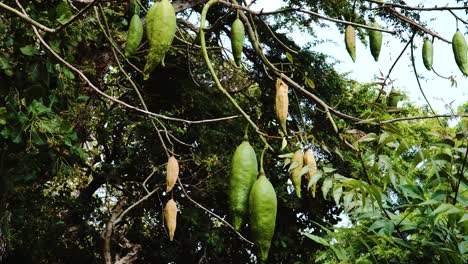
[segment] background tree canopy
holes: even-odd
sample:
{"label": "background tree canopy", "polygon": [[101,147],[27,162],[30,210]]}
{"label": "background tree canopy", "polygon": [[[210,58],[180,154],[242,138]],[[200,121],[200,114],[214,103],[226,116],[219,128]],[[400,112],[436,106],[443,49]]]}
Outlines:
{"label": "background tree canopy", "polygon": [[[0,263],[259,263],[248,223],[237,233],[232,229],[228,198],[231,157],[246,131],[257,155],[266,147],[263,166],[278,198],[276,225],[268,260],[272,263],[464,263],[468,260],[467,124],[468,102],[446,115],[435,113],[430,106],[415,106],[391,81],[389,70],[372,83],[360,83],[335,70],[335,64],[328,56],[314,51],[314,45],[322,39],[314,33],[324,20],[333,21],[344,35],[349,24],[357,39],[348,37],[348,42],[360,41],[368,45],[369,30],[383,32],[383,38],[399,38],[407,44],[401,54],[415,59],[415,39],[427,37],[432,41],[452,41],[452,36],[441,36],[430,30],[431,21],[420,20],[422,12],[451,12],[457,20],[460,32],[467,33],[466,0],[438,6],[407,5],[402,1],[341,0],[285,1],[287,7],[269,13],[251,10],[251,2],[214,0],[172,1],[177,17],[177,32],[164,60],[145,81],[143,74],[149,48],[146,33],[135,54],[126,57],[124,53],[129,22],[135,12],[146,23],[145,17],[153,1],[43,0],[15,1],[0,1]],[[296,150],[313,151],[319,170],[308,177],[309,166],[302,170],[301,199],[296,196],[288,171],[298,165],[290,159]],[[275,114],[275,84],[278,78],[287,83],[289,105],[286,131],[282,131]],[[238,16],[246,28],[241,67],[234,64],[230,42],[231,25]],[[170,241],[163,217],[164,207],[171,197],[177,202],[178,212],[174,241]],[[172,192],[166,193],[166,162],[173,154],[179,162],[179,178]],[[316,40],[303,48],[294,41],[291,30],[312,36]],[[457,55],[466,58],[466,49]]]}

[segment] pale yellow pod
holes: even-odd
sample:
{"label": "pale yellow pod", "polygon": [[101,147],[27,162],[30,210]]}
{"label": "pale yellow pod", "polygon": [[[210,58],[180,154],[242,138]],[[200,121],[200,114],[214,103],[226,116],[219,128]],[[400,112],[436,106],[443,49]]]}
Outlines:
{"label": "pale yellow pod", "polygon": [[286,133],[286,122],[288,114],[288,85],[280,79],[277,79],[276,84],[276,90],[275,107],[276,115],[279,122],[284,132]]}
{"label": "pale yellow pod", "polygon": [[310,182],[311,177],[317,172],[317,166],[315,158],[313,154],[310,150],[307,150],[304,155],[304,165],[309,167],[309,169],[307,173],[307,178]]}
{"label": "pale yellow pod", "polygon": [[176,227],[177,210],[177,206],[174,200],[170,199],[167,203],[164,210],[164,216],[166,225],[168,229],[170,241],[173,241],[174,236]]}
{"label": "pale yellow pod", "polygon": [[354,26],[348,25],[345,30],[345,40],[346,48],[349,54],[353,61],[354,63],[356,59],[356,38]]}
{"label": "pale yellow pod", "polygon": [[179,172],[179,167],[177,159],[173,156],[172,156],[168,159],[167,166],[167,171],[166,182],[167,186],[166,191],[167,192],[171,191],[175,184],[177,180]]}
{"label": "pale yellow pod", "polygon": [[296,151],[291,159],[291,166],[295,162],[297,162],[297,167],[294,168],[290,171],[291,175],[291,179],[293,183],[297,197],[301,198],[301,182],[302,180],[301,171],[303,167],[303,157],[302,150],[300,149]]}

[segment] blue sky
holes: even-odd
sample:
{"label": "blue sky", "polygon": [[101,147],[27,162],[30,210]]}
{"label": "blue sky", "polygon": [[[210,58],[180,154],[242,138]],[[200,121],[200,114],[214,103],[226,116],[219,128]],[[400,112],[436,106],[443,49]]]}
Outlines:
{"label": "blue sky", "polygon": [[[318,36],[325,36],[326,43],[313,47],[314,51],[323,52],[342,62],[337,67],[338,71],[343,73],[348,72],[350,77],[362,82],[369,82],[376,81],[376,77],[380,75],[380,70],[386,75],[406,43],[401,43],[397,37],[390,34],[384,34],[383,40],[384,42],[378,62],[375,62],[368,48],[358,41],[356,49],[357,57],[356,62],[353,63],[345,48],[344,37],[338,30],[334,23],[321,20],[330,27],[322,28],[316,27]],[[416,37],[415,42],[416,47],[415,54],[417,72],[425,79],[420,79],[422,88],[431,104],[438,114],[449,113],[444,104],[451,103],[455,109],[463,103],[468,101],[468,81],[459,70],[455,62],[451,45],[438,39],[434,40],[434,67],[438,73],[444,76],[456,76],[457,87],[451,87],[450,81],[439,77],[431,71],[426,71],[422,61],[421,52],[423,37]],[[394,86],[408,92],[411,100],[419,105],[426,104],[418,86],[410,60],[409,47],[392,72],[391,79],[395,80]],[[455,18],[447,11],[422,12],[422,19],[428,22],[428,28],[438,33],[450,41],[456,30]],[[254,9],[274,10],[281,6],[283,2],[279,0],[260,0],[254,5]],[[456,1],[427,1],[405,0],[408,5],[415,6],[422,2],[427,7],[438,5],[439,6],[458,6]],[[292,37],[301,45],[313,40],[298,32],[293,32]],[[463,19],[468,20],[468,16],[462,10],[454,12]],[[466,33],[464,25],[459,21],[459,26],[462,32]]]}

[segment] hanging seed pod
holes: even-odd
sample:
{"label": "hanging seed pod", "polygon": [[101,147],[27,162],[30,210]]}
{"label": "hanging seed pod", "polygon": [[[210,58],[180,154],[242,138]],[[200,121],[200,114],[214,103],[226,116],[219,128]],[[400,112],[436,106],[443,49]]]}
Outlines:
{"label": "hanging seed pod", "polygon": [[304,155],[304,165],[309,167],[309,169],[306,175],[307,175],[307,179],[310,180],[313,175],[317,172],[317,166],[315,158],[313,154],[310,150],[307,150]]}
{"label": "hanging seed pod", "polygon": [[168,160],[166,168],[166,186],[167,184],[166,192],[167,192],[171,191],[175,184],[177,180],[179,172],[179,167],[177,159],[173,156],[171,156]]}
{"label": "hanging seed pod", "polygon": [[141,42],[143,35],[143,26],[142,22],[140,18],[136,13],[131,19],[127,37],[126,41],[125,52],[125,56],[128,57],[134,54],[138,48]]}
{"label": "hanging seed pod", "polygon": [[241,64],[242,53],[245,34],[245,31],[244,26],[242,22],[239,18],[236,18],[231,27],[231,42],[233,55],[235,63],[238,66],[242,65]]}
{"label": "hanging seed pod", "polygon": [[170,199],[167,203],[164,210],[164,216],[166,225],[168,229],[170,241],[173,241],[174,236],[176,228],[177,209],[177,205],[173,199]]}
{"label": "hanging seed pod", "polygon": [[283,129],[284,133],[286,133],[286,122],[288,114],[288,85],[280,79],[277,79],[276,84],[276,88],[275,109],[277,118],[280,123],[281,128]]}
{"label": "hanging seed pod", "polygon": [[[370,29],[369,36],[369,42],[371,53],[375,60],[376,61],[378,61],[379,55],[381,50],[382,42],[383,35],[381,31],[371,30]],[[381,27],[377,22],[373,22],[370,26],[377,28],[381,28]]]}
{"label": "hanging seed pod", "polygon": [[460,70],[464,75],[468,75],[468,61],[467,52],[468,50],[466,41],[462,33],[457,29],[457,30],[453,37],[452,42],[452,46],[455,59],[456,63]]}
{"label": "hanging seed pod", "polygon": [[346,48],[353,61],[354,63],[356,59],[356,40],[355,29],[353,26],[349,25],[347,25],[345,31],[345,40]]}
{"label": "hanging seed pod", "polygon": [[432,70],[433,58],[433,44],[430,40],[426,38],[424,41],[422,51],[423,63],[427,70]]}
{"label": "hanging seed pod", "polygon": [[303,157],[302,150],[300,149],[296,151],[291,159],[291,166],[293,166],[296,162],[297,166],[290,170],[291,179],[293,183],[297,197],[301,198],[301,182],[302,180],[301,171],[303,167]]}
{"label": "hanging seed pod", "polygon": [[161,63],[163,63],[164,58],[172,43],[176,30],[176,20],[175,11],[171,3],[167,0],[161,0],[161,1],[153,5],[148,12],[146,17],[147,27],[147,36],[149,44],[149,52],[146,58],[147,60],[144,69],[144,78],[145,80],[149,78],[149,73],[157,67]]}
{"label": "hanging seed pod", "polygon": [[236,231],[240,231],[247,212],[248,204],[249,194],[258,174],[258,168],[256,155],[254,150],[248,141],[248,137],[245,137],[243,142],[237,147],[234,153],[231,164],[230,186],[229,195],[230,209],[233,225]]}
{"label": "hanging seed pod", "polygon": [[249,216],[253,241],[256,245],[260,260],[263,261],[267,260],[272,238],[275,230],[277,209],[277,199],[275,191],[272,185],[265,175],[261,173],[259,177],[254,184],[250,193],[249,200],[249,210],[250,218]]}

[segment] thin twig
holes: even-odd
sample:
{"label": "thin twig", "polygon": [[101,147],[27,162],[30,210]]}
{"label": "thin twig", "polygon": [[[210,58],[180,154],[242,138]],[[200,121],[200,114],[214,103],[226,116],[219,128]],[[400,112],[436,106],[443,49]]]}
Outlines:
{"label": "thin twig", "polygon": [[178,182],[183,192],[188,199],[197,206],[213,216],[222,222],[229,227],[243,240],[252,245],[255,244],[244,237],[244,236],[234,229],[234,227],[221,217],[218,215],[209,210],[200,204],[190,197],[190,196],[186,191],[180,179],[180,177],[178,177]]}
{"label": "thin twig", "polygon": [[[133,80],[123,68],[116,53],[116,48],[111,44],[114,42],[111,36],[111,34],[104,11],[103,10],[101,4],[99,4],[98,7],[103,18],[106,29],[104,30],[101,25],[101,27],[104,32],[103,33],[108,36],[114,58],[117,64],[119,69],[125,76],[135,91],[144,109],[144,110],[148,111],[148,108],[143,97],[140,92],[136,84]],[[153,119],[151,117],[150,121],[155,130],[156,130],[158,137],[165,152],[168,157],[170,156],[169,151],[162,137],[160,132]],[[98,19],[99,24],[101,24],[98,14],[96,10],[97,21]],[[159,121],[159,120],[160,119],[156,118],[155,119]],[[166,136],[167,134],[167,129],[166,131]],[[106,33],[107,30],[107,34]]]}
{"label": "thin twig", "polygon": [[[416,34],[416,31],[415,31],[410,39],[406,44],[404,48],[402,50],[399,55],[390,68],[383,82],[383,85],[381,86],[385,85],[386,81],[389,79],[390,75],[397,63],[400,59],[406,50],[413,40]],[[381,95],[380,91],[375,101],[376,102],[378,101]]]}
{"label": "thin twig", "polygon": [[[205,28],[206,16],[209,9],[212,5],[216,4],[220,0],[210,0],[204,7],[202,11],[201,17],[200,28],[200,42],[202,49],[202,53],[205,60],[207,66],[215,83],[217,88],[221,91],[237,109],[255,130],[259,136],[262,141],[269,146],[267,141],[256,124],[252,120],[248,114],[243,110],[235,100],[224,88],[218,78],[209,58],[206,47],[205,34]],[[270,146],[271,150],[273,148]]]}
{"label": "thin twig", "polygon": [[[414,52],[414,44],[412,40],[411,43],[411,60],[415,76],[419,88],[423,96],[429,107],[434,115],[436,115],[436,113],[432,107],[425,94],[422,88],[417,71],[415,63]],[[443,126],[440,120],[438,119],[437,119],[440,125],[443,127]]]}
{"label": "thin twig", "polygon": [[298,54],[298,51],[295,50],[291,48],[282,42],[276,35],[272,30],[268,24],[262,19],[261,18],[258,20],[262,21],[269,32],[277,42],[287,50],[292,53],[294,54]]}
{"label": "thin twig", "polygon": [[124,216],[130,211],[138,205],[150,197],[159,190],[159,186],[152,191],[147,194],[136,202],[123,211],[115,220],[114,222],[114,226],[121,222]]}
{"label": "thin twig", "polygon": [[94,0],[94,1],[90,3],[76,14],[67,21],[54,30],[54,32],[52,33],[56,33],[60,31],[75,21],[91,8],[96,4],[102,0]]}
{"label": "thin twig", "polygon": [[15,14],[22,19],[31,24],[34,26],[35,26],[44,31],[51,32],[52,34],[55,30],[46,26],[41,24],[28,16],[26,13],[24,14],[14,8],[11,7],[7,5],[2,2],[0,2],[0,7],[5,9]]}
{"label": "thin twig", "polygon": [[365,0],[368,2],[374,3],[378,4],[382,6],[386,6],[395,7],[407,10],[428,11],[434,11],[455,10],[467,10],[468,8],[468,7],[464,6],[458,6],[454,7],[446,6],[438,7],[437,5],[433,7],[416,7],[403,4],[396,3],[386,2],[375,0]]}
{"label": "thin twig", "polygon": [[388,7],[385,9],[389,11],[388,12],[392,14],[401,20],[425,32],[428,34],[440,39],[441,40],[450,44],[452,42],[451,41],[432,31],[423,26],[411,19],[405,16],[398,12],[393,8],[392,7]]}
{"label": "thin twig", "polygon": [[325,16],[315,12],[308,10],[296,8],[286,8],[268,12],[258,11],[253,10],[247,7],[231,3],[223,0],[219,0],[218,2],[228,7],[239,9],[243,10],[251,14],[260,16],[267,15],[272,15],[282,13],[294,12],[298,12],[307,14],[315,16],[322,19],[330,21],[347,25],[351,25],[362,28],[384,32],[392,34],[398,33],[394,30],[389,30],[387,29],[374,27],[357,23],[346,21]]}
{"label": "thin twig", "polygon": [[404,121],[417,120],[425,119],[442,118],[451,118],[468,117],[468,114],[454,114],[456,115],[450,114],[441,114],[439,115],[419,116],[405,117],[387,120],[378,122],[378,124],[387,124]]}

